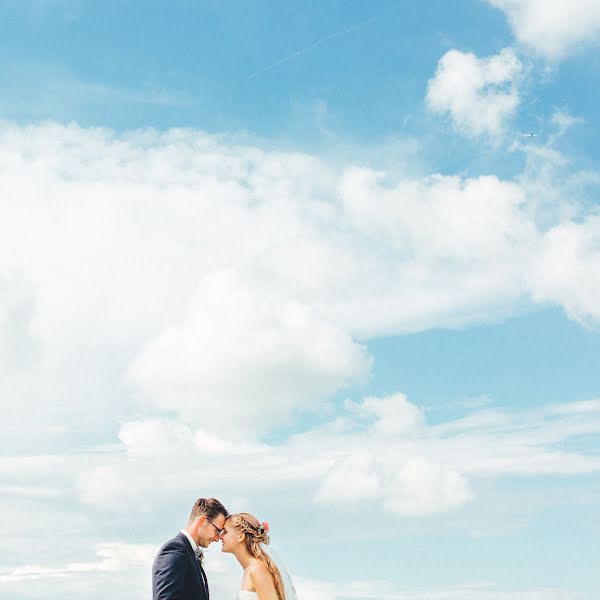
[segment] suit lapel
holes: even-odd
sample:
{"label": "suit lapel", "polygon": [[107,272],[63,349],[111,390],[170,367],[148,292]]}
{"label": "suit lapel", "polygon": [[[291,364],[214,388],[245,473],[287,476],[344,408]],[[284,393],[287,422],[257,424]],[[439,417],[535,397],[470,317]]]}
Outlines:
{"label": "suit lapel", "polygon": [[197,575],[204,590],[205,594],[207,600],[209,600],[209,591],[207,578],[203,568],[200,563],[196,557],[188,539],[181,533],[177,534],[185,541],[185,545],[188,550],[189,555],[191,560],[194,565]]}
{"label": "suit lapel", "polygon": [[209,600],[209,590],[207,578],[204,570],[202,566],[198,560],[196,560],[197,565],[198,565],[205,591],[207,600]]}

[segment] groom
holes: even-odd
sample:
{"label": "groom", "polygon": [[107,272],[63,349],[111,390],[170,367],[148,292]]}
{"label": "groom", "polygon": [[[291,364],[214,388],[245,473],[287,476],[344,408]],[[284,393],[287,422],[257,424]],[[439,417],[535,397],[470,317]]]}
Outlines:
{"label": "groom", "polygon": [[176,537],[165,543],[158,553],[153,565],[153,600],[209,600],[209,590],[206,576],[201,563],[202,553],[201,548],[206,548],[210,542],[217,541],[222,530],[228,513],[224,506],[215,498],[200,498],[195,502],[186,528],[181,530]]}

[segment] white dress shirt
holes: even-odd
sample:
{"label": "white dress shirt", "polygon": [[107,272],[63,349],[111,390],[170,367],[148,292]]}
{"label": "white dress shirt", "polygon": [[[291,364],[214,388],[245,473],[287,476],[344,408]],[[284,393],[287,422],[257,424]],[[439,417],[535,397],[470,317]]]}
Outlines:
{"label": "white dress shirt", "polygon": [[186,537],[189,541],[194,552],[197,550],[198,546],[191,536],[187,530],[181,528],[180,532],[186,536]]}

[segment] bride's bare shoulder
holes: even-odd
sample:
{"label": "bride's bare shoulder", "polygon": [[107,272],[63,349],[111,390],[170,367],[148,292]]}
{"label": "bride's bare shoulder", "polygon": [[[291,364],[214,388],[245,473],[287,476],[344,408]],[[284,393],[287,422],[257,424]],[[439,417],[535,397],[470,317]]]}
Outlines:
{"label": "bride's bare shoulder", "polygon": [[273,579],[271,574],[266,565],[263,561],[256,560],[249,570],[250,575],[254,584],[272,582]]}

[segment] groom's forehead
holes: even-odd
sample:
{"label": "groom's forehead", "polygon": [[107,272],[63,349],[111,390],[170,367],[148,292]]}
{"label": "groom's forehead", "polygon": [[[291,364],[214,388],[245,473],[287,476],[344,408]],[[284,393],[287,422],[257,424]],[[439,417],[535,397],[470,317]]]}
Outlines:
{"label": "groom's forehead", "polygon": [[215,520],[215,524],[221,529],[223,528],[226,519],[224,515],[220,513]]}

